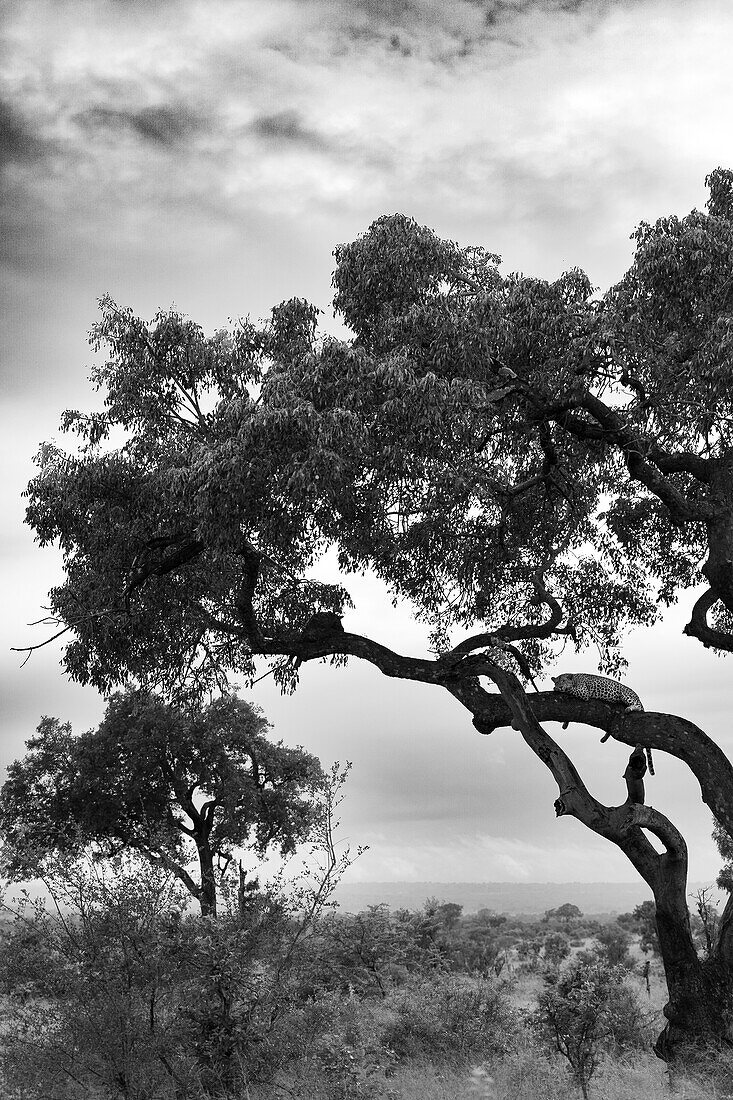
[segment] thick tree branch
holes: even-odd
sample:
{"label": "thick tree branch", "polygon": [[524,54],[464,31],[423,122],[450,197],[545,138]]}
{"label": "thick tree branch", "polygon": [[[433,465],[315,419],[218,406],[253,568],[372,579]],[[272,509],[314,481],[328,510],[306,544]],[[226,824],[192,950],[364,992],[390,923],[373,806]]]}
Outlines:
{"label": "thick tree branch", "polygon": [[[557,692],[542,692],[527,696],[527,704],[538,721],[573,721],[604,730],[607,735],[633,748],[639,745],[669,753],[687,764],[700,784],[702,798],[725,829],[733,836],[733,792],[733,766],[721,749],[695,724],[678,716],[664,713],[619,711],[618,707],[595,700],[582,700]],[[487,693],[480,701],[476,696],[472,701],[482,709],[474,710],[474,724],[481,733],[491,733],[494,729],[512,724],[512,711],[502,697]]]}
{"label": "thick tree branch", "polygon": [[[733,766],[716,744],[695,724],[675,715],[651,712],[627,712],[597,700],[582,700],[560,692],[541,692],[526,696],[520,686],[524,707],[529,709],[533,721],[574,721],[595,727],[634,749],[638,745],[667,752],[686,763],[698,779],[703,799],[719,822],[733,835],[733,793]],[[499,669],[482,654],[468,654],[456,663],[401,655],[373,640],[347,632],[334,632],[332,636],[304,642],[300,637],[262,641],[255,651],[264,656],[286,656],[306,661],[334,655],[355,656],[372,664],[386,676],[442,686],[453,695],[472,713],[474,726],[483,734],[514,723],[516,716],[503,694],[490,693],[481,687],[479,676],[489,676],[500,688],[504,677],[513,675]]]}
{"label": "thick tree branch", "polygon": [[[660,857],[640,827],[635,817],[638,806],[627,801],[617,807],[606,807],[590,795],[572,761],[537,721],[531,702],[536,696],[527,696],[515,675],[487,662],[487,673],[500,689],[504,701],[511,714],[513,728],[518,729],[526,743],[552,773],[560,793],[555,805],[558,816],[570,814],[594,831],[618,846],[653,889],[658,887],[660,875]],[[665,828],[662,817],[655,812],[647,817],[660,831]],[[675,827],[669,823],[669,836]]]}
{"label": "thick tree branch", "polygon": [[[205,550],[205,545],[201,540],[177,536],[161,536],[149,540],[141,552],[135,556],[130,572],[130,576],[124,594],[125,600],[129,601],[129,596],[151,576],[164,576],[199,556]],[[169,553],[164,552],[171,547],[175,548]]]}
{"label": "thick tree branch", "polygon": [[671,485],[661,472],[690,472],[697,478],[701,472],[708,481],[707,464],[703,459],[693,463],[694,455],[671,455],[650,446],[639,438],[617,412],[587,390],[583,390],[573,401],[574,407],[583,409],[593,417],[597,424],[590,424],[581,417],[573,415],[566,409],[548,410],[559,425],[577,438],[615,444],[622,453],[629,473],[633,479],[640,482],[664,503],[673,518],[678,522],[703,521],[713,517],[714,511],[712,504],[691,501],[687,496]]}
{"label": "thick tree branch", "polygon": [[673,453],[665,451],[656,446],[651,446],[648,452],[648,458],[663,472],[668,474],[681,473],[687,473],[694,477],[703,484],[708,484],[710,480],[710,465],[708,460],[692,452],[683,452]]}
{"label": "thick tree branch", "polygon": [[628,828],[638,826],[650,832],[660,840],[666,849],[668,858],[677,861],[687,861],[687,846],[683,836],[675,826],[662,814],[650,806],[639,804],[634,804],[628,819]]}
{"label": "thick tree branch", "polygon": [[701,641],[706,648],[714,648],[733,652],[733,635],[718,630],[708,625],[707,616],[709,611],[719,599],[717,594],[713,589],[709,589],[698,598],[693,608],[690,621],[684,628],[683,633]]}
{"label": "thick tree branch", "polygon": [[236,608],[237,614],[249,638],[253,648],[258,649],[264,640],[259,628],[253,605],[254,594],[260,571],[260,555],[249,542],[245,542],[239,553],[243,564],[242,576],[239,590],[236,601]]}

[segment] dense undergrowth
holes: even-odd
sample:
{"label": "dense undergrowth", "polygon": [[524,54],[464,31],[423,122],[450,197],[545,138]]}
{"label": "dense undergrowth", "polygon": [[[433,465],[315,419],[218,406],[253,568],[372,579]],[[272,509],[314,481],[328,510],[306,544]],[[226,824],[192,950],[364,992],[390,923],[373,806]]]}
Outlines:
{"label": "dense undergrowth", "polygon": [[428,900],[420,912],[393,911],[379,905],[355,916],[311,904],[302,892],[254,891],[235,899],[217,919],[191,916],[173,882],[155,868],[128,860],[104,867],[91,861],[57,866],[48,883],[53,904],[21,899],[1,929],[0,978],[0,1091],[5,1100],[276,1100],[451,1100],[464,1097],[491,1100],[555,1100],[580,1094],[612,1100],[669,1096],[670,1086],[684,1097],[721,1097],[731,1093],[732,1065],[719,1055],[671,1082],[650,1047],[660,1023],[661,987],[657,976],[645,982],[631,919],[603,927],[588,921],[571,905],[549,912],[541,922],[516,921],[487,911],[464,917],[458,906]]}

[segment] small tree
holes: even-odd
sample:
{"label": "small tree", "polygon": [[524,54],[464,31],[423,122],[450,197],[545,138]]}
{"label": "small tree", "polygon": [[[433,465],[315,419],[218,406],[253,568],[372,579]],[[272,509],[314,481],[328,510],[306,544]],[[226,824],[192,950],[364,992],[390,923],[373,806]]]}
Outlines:
{"label": "small tree", "polygon": [[599,1067],[603,1054],[611,1049],[642,1045],[644,1041],[641,1013],[634,997],[623,985],[624,967],[612,967],[602,962],[591,963],[579,961],[560,971],[552,970],[545,973],[545,987],[538,999],[539,1007],[532,1020],[539,1032],[560,1055],[567,1060],[569,1072],[580,1089],[584,1098],[588,1098],[588,1086]]}
{"label": "small tree", "polygon": [[552,966],[558,966],[570,953],[570,945],[566,936],[561,933],[550,933],[544,937],[543,946],[543,955],[546,963]]}
{"label": "small tree", "polygon": [[628,971],[634,968],[634,962],[629,952],[629,937],[626,931],[617,924],[608,924],[599,929],[595,936],[595,953],[601,961],[612,967],[619,966]]}
{"label": "small tree", "polygon": [[[74,737],[70,726],[50,717],[43,719],[25,757],[11,764],[0,795],[0,828],[3,837],[2,858],[7,875],[16,880],[36,876],[50,852],[75,853],[92,842],[102,854],[110,855],[125,849],[136,850],[173,873],[200,904],[203,913],[216,913],[216,883],[228,868],[235,848],[249,845],[260,855],[272,846],[287,854],[308,834],[318,810],[316,794],[324,779],[317,759],[300,748],[291,749],[267,739],[268,723],[257,709],[234,697],[221,698],[202,710],[186,711],[167,705],[150,693],[132,691],[113,696],[99,728]],[[192,858],[198,863],[198,880],[189,869]]]}
{"label": "small tree", "polygon": [[49,858],[44,883],[55,906],[47,910],[43,900],[34,902],[25,896],[0,928],[1,965],[0,1046],[3,1095],[34,1098],[103,1094],[131,1098],[171,1094],[167,1086],[195,1086],[195,1060],[180,1028],[179,1004],[185,1002],[188,975],[180,948],[184,930],[185,892],[167,872],[134,854],[101,863],[87,859]]}
{"label": "small tree", "polygon": [[565,903],[558,908],[546,910],[542,918],[542,923],[548,923],[555,921],[567,926],[580,920],[583,915],[581,910],[575,905],[571,903]]}
{"label": "small tree", "polygon": [[506,914],[498,914],[493,910],[485,907],[478,910],[476,917],[476,922],[490,927],[497,928],[508,923]]}
{"label": "small tree", "polygon": [[348,847],[336,853],[334,815],[348,768],[334,764],[325,780],[321,797],[323,807],[312,832],[299,876],[286,878],[283,870],[265,889],[250,893],[243,909],[238,904],[236,883],[225,881],[220,916],[187,914],[187,895],[175,877],[133,850],[108,859],[51,855],[45,861],[44,882],[51,905],[22,893],[19,904],[2,907],[13,918],[0,924],[0,1093],[24,1100],[101,1096],[141,1100],[174,1096],[179,1099],[248,1095],[248,1085],[270,1087],[276,1074],[294,1060],[310,1060],[316,1040],[335,1010],[329,999],[305,998],[313,971],[309,935],[330,908],[333,891],[353,859]]}
{"label": "small tree", "polygon": [[659,957],[661,952],[656,920],[656,909],[653,901],[647,900],[635,907],[632,913],[622,914],[616,920],[622,927],[639,935],[639,946],[645,954],[651,953]]}
{"label": "small tree", "polygon": [[413,939],[411,923],[399,913],[391,914],[386,904],[379,904],[357,914],[333,914],[323,920],[311,945],[311,949],[318,961],[318,968],[315,976],[319,987],[350,988],[364,996],[375,995],[386,997],[392,976],[405,973],[407,966],[417,964],[419,953]]}
{"label": "small tree", "polygon": [[718,938],[720,922],[720,915],[712,899],[712,888],[701,888],[693,895],[694,901],[694,908],[691,912],[691,922],[692,932],[699,949],[705,958],[709,958],[713,956]]}
{"label": "small tree", "polygon": [[456,927],[461,917],[463,906],[460,904],[452,902],[445,902],[438,906],[437,914],[441,920],[445,929],[450,932]]}

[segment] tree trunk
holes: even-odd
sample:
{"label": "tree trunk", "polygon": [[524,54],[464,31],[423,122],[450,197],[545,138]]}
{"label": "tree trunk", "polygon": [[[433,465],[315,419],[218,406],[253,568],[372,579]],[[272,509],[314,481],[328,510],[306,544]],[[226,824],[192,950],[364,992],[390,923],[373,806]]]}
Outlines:
{"label": "tree trunk", "polygon": [[[499,667],[487,667],[488,673],[498,686],[511,712],[512,725],[552,773],[561,793],[555,804],[558,816],[569,814],[606,839],[618,845],[652,890],[655,898],[658,932],[669,996],[664,1012],[668,1022],[654,1045],[656,1055],[668,1062],[701,1046],[733,1043],[733,903],[728,905],[720,926],[720,936],[710,959],[700,960],[692,938],[687,900],[687,848],[684,839],[671,821],[652,807],[644,804],[644,777],[646,762],[637,744],[626,771],[627,801],[618,807],[605,807],[590,794],[568,756],[540,725],[517,678]],[[665,851],[661,855],[649,841],[649,832],[664,844]]]}
{"label": "tree trunk", "polygon": [[217,911],[216,881],[215,876],[213,854],[206,838],[195,837],[200,869],[200,886],[199,901],[202,916],[216,916]]}
{"label": "tree trunk", "polygon": [[668,1063],[690,1046],[729,1043],[733,1040],[733,981],[728,965],[721,953],[725,937],[719,938],[717,948],[708,960],[700,960],[692,938],[686,892],[686,873],[682,874],[662,856],[658,881],[654,888],[658,934],[669,999],[663,1010],[667,1023],[654,1045],[656,1055]]}

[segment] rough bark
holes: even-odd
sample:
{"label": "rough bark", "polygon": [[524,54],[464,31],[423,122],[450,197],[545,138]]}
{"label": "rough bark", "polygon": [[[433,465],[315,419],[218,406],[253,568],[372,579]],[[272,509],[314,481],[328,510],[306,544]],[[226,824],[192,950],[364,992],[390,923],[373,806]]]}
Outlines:
{"label": "rough bark", "polygon": [[206,837],[195,838],[200,870],[200,885],[198,897],[202,916],[216,916],[217,908],[216,882],[213,855]]}
{"label": "rough bark", "polygon": [[731,974],[727,961],[717,949],[708,960],[699,959],[692,939],[686,893],[687,865],[662,857],[654,890],[657,928],[669,999],[663,1009],[667,1021],[654,1046],[655,1053],[665,1061],[673,1061],[679,1051],[697,1044],[719,1043],[730,1044],[733,1040],[733,1006]]}
{"label": "rough bark", "polygon": [[708,518],[706,525],[708,546],[708,559],[703,567],[703,571],[713,591],[729,611],[733,611],[733,453],[729,453],[723,458],[711,462],[710,488],[717,505],[712,516]]}

